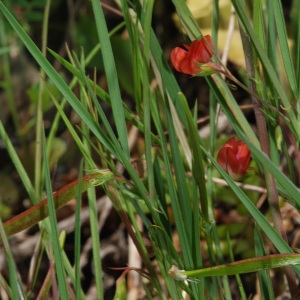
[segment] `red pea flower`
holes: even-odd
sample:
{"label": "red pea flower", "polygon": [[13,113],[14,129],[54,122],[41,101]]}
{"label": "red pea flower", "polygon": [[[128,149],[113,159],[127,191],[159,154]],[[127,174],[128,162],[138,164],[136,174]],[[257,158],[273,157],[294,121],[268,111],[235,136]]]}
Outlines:
{"label": "red pea flower", "polygon": [[228,140],[226,144],[221,148],[217,157],[217,160],[220,166],[230,175],[233,180],[241,180],[246,173],[251,157],[251,153],[247,146],[244,142],[240,140],[235,140],[237,138],[233,137]]}
{"label": "red pea flower", "polygon": [[196,40],[191,43],[190,46],[184,44],[184,49],[177,47],[172,50],[170,56],[173,67],[179,72],[190,75],[206,76],[221,70],[216,63],[210,62],[213,55],[214,46],[210,35],[205,35],[200,41]]}

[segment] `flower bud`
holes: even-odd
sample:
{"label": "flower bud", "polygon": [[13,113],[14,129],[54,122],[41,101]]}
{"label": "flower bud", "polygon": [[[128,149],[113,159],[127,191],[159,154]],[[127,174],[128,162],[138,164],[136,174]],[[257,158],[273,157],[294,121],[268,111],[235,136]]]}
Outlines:
{"label": "flower bud", "polygon": [[227,143],[221,148],[217,157],[217,160],[219,164],[233,179],[238,181],[242,179],[246,173],[251,157],[251,153],[247,146],[244,142],[233,137],[233,138],[229,139]]}

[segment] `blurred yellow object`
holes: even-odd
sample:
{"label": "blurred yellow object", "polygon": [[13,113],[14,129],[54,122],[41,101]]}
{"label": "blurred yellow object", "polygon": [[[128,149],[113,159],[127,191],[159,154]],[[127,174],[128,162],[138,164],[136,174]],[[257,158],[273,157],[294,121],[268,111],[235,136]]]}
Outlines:
{"label": "blurred yellow object", "polygon": [[[201,0],[203,1],[195,0],[187,0],[186,3],[189,8],[195,19],[201,27],[205,28],[206,27],[211,28],[212,24],[212,22],[213,0]],[[231,4],[230,0],[220,0],[219,3],[219,15],[220,13],[219,24],[220,28],[227,28],[229,19],[231,14]]]}
{"label": "blurred yellow object", "polygon": [[[232,34],[231,37],[230,47],[228,55],[229,60],[235,64],[241,67],[245,68],[245,62],[243,49],[239,31],[238,29],[235,29]],[[226,42],[228,37],[227,38],[228,31],[224,29],[220,29],[219,31],[218,29],[218,50],[222,52],[223,52],[224,48]],[[206,28],[201,30],[204,36],[205,35],[211,33],[211,29],[206,29]]]}

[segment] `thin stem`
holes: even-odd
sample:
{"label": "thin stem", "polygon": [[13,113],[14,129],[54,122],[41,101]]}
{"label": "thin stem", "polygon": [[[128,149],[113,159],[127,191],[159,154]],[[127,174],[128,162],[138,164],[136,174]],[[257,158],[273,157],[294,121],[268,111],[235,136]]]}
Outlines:
{"label": "thin stem", "polygon": [[[220,64],[224,67],[224,71],[218,69],[218,71],[229,79],[235,84],[240,87],[248,93],[258,101],[260,102],[261,106],[263,105],[274,112],[281,117],[284,121],[288,121],[288,120],[284,115],[279,112],[277,108],[271,105],[266,101],[259,97],[259,95],[254,93],[253,90],[250,89],[242,83],[236,78],[234,76],[223,64]],[[250,78],[251,81],[253,81],[253,78]]]}
{"label": "thin stem", "polygon": [[[255,81],[252,79],[255,78],[255,71],[253,55],[252,46],[247,35],[241,25],[240,29],[241,37],[244,50],[247,70],[247,74],[250,80],[249,81],[251,93],[251,97],[253,105],[256,121],[258,136],[261,146],[261,150],[270,158],[270,149],[267,125],[265,115],[264,117],[262,102],[258,98],[256,86]],[[282,218],[279,206],[279,201],[278,192],[275,180],[272,174],[263,166],[264,173],[267,191],[268,200],[274,224],[275,229],[279,232],[283,239],[287,242],[287,236],[283,225]],[[296,299],[297,289],[295,274],[290,266],[285,268],[285,273],[289,284],[290,292],[294,299]]]}
{"label": "thin stem", "polygon": [[[42,107],[43,101],[43,97],[45,86],[44,82],[45,78],[45,73],[43,69],[41,69],[40,74],[40,85],[38,98],[37,109],[36,133],[35,150],[35,180],[34,185],[38,196],[41,196],[41,176],[42,154],[42,133],[43,111]],[[46,56],[46,52],[48,32],[48,23],[50,8],[51,0],[47,0],[44,12],[43,26],[42,33],[42,52],[44,56]]]}

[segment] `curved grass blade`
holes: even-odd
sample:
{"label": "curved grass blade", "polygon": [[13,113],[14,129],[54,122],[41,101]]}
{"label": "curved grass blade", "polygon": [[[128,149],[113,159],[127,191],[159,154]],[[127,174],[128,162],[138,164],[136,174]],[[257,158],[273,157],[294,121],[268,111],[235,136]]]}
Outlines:
{"label": "curved grass blade", "polygon": [[[49,216],[48,203],[48,199],[46,198],[37,204],[18,215],[4,223],[4,228],[7,236],[11,236],[36,224],[40,221],[44,219]],[[63,188],[53,194],[55,209],[58,210],[71,200],[77,196],[78,182],[78,178]],[[81,188],[82,192],[86,191],[90,187],[103,184],[109,180],[113,179],[113,174],[108,170],[99,170],[98,172],[93,174],[87,175],[82,178],[82,184]]]}
{"label": "curved grass blade", "polygon": [[185,280],[189,278],[199,278],[215,276],[225,276],[255,272],[260,270],[264,270],[278,268],[300,264],[300,254],[294,254],[278,254],[261,257],[257,257],[220,265],[196,270],[187,271],[183,270],[179,270],[175,265],[169,270],[169,274],[173,277],[178,280]]}

